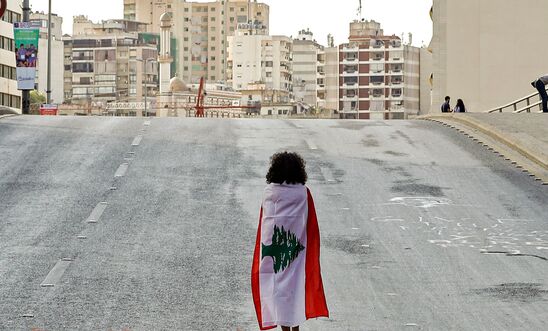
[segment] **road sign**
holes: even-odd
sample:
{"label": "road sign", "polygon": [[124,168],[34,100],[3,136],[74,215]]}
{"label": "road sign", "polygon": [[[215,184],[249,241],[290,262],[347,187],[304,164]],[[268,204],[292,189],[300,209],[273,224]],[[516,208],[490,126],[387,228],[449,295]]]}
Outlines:
{"label": "road sign", "polygon": [[41,105],[40,106],[40,115],[57,115],[58,111],[58,105],[56,104],[43,104]]}

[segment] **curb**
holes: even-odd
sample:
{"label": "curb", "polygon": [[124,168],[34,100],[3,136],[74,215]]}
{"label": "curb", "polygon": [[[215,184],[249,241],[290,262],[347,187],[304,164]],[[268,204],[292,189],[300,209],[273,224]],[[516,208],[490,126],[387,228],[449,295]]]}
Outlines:
{"label": "curb", "polygon": [[6,114],[4,115],[0,115],[0,119],[9,117],[18,116],[20,115],[16,114]]}
{"label": "curb", "polygon": [[532,152],[525,148],[509,140],[503,136],[500,132],[493,128],[469,119],[462,117],[458,118],[455,116],[426,115],[425,115],[416,119],[427,120],[434,120],[442,122],[445,120],[458,122],[465,125],[478,130],[492,138],[504,144],[513,149],[528,159],[540,166],[546,170],[548,170],[548,164],[544,162]]}

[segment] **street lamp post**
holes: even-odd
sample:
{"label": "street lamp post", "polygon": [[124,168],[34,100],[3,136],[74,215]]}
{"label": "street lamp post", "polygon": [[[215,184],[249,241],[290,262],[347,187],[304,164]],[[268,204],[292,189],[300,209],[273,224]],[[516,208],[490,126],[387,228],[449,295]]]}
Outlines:
{"label": "street lamp post", "polygon": [[48,21],[48,46],[47,73],[47,88],[46,92],[47,98],[47,104],[51,104],[51,58],[52,44],[51,46],[52,40],[52,17],[51,4],[51,0],[49,0]]}

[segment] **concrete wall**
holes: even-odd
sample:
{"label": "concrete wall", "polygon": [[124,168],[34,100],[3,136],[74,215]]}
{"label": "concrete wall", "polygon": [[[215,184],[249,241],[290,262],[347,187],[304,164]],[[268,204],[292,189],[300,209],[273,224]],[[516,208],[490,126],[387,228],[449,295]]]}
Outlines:
{"label": "concrete wall", "polygon": [[433,0],[433,16],[434,26],[432,43],[434,76],[433,103],[431,110],[437,113],[445,95],[451,95],[453,103],[458,97],[463,99],[469,111],[482,112],[534,92],[529,83],[535,78],[548,71],[547,59],[548,51],[548,30],[547,26],[548,0],[518,0],[505,1],[503,6],[500,0],[461,0],[455,1]]}
{"label": "concrete wall", "polygon": [[424,47],[420,49],[420,107],[419,114],[426,114],[430,112],[430,108],[432,103],[432,85],[430,77],[433,71],[432,53],[428,49]]}

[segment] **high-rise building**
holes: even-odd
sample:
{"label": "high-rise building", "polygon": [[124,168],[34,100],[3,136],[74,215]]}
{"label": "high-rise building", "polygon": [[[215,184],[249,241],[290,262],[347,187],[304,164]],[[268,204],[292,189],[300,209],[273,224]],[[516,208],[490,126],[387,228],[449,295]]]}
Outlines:
{"label": "high-rise building", "polygon": [[313,33],[309,30],[301,30],[298,34],[297,38],[293,40],[293,57],[292,57],[294,97],[296,102],[302,102],[309,106],[316,108],[325,108],[326,104],[326,73],[325,69],[326,61],[326,54],[323,46],[317,43],[313,37]]}
{"label": "high-rise building", "polygon": [[433,36],[430,46],[433,58],[433,79],[432,112],[440,112],[440,107],[446,95],[452,96],[452,106],[457,98],[462,98],[468,111],[481,112],[506,104],[534,92],[530,82],[548,71],[546,63],[548,48],[546,28],[546,16],[548,12],[548,1],[538,0],[505,1],[503,6],[500,0],[461,0],[457,1],[435,0],[430,14],[433,20]]}
{"label": "high-rise building", "polygon": [[228,82],[237,91],[247,91],[257,89],[265,90],[262,99],[253,101],[270,102],[278,102],[289,103],[292,98],[293,82],[292,78],[293,74],[292,65],[293,40],[285,36],[268,36],[264,28],[247,24],[240,24],[235,36],[228,37]]}
{"label": "high-rise building", "polygon": [[[62,31],[61,29],[63,20],[60,16],[52,13],[52,46],[51,50],[52,54],[51,69],[51,98],[53,103],[62,103],[64,99],[64,65]],[[36,75],[37,75],[36,84],[36,90],[45,95],[47,90],[47,74],[48,52],[48,14],[41,12],[34,12],[30,14],[30,21],[35,21],[40,23],[40,36],[38,48],[39,52]]]}
{"label": "high-rise building", "polygon": [[117,100],[122,101],[142,101],[145,95],[151,96],[156,93],[158,85],[158,52],[157,45],[143,39],[139,32],[145,31],[145,24],[126,20],[110,20],[99,23],[93,23],[83,16],[78,16],[74,18],[73,36],[70,42],[65,39],[65,50],[71,54],[65,54],[65,59],[71,61],[70,67],[65,67],[65,71],[71,70],[72,84],[72,94],[70,98],[73,103],[106,102]]}
{"label": "high-rise building", "polygon": [[146,32],[160,33],[160,18],[162,14],[167,13],[173,14],[173,3],[177,0],[124,0],[124,19],[146,23]]}
{"label": "high-rise building", "polygon": [[21,92],[17,89],[16,74],[16,67],[15,50],[13,30],[13,23],[21,21],[22,15],[22,11],[20,5],[17,1],[7,1],[7,9],[4,14],[0,19],[0,106],[9,107],[20,112],[21,104]]}
{"label": "high-rise building", "polygon": [[384,35],[379,22],[362,20],[350,22],[350,32],[349,43],[339,45],[339,110],[342,118],[379,119],[404,118],[408,114],[417,114],[419,110],[420,91],[419,86],[419,49],[408,45],[404,45],[399,37]]}
{"label": "high-rise building", "polygon": [[234,35],[238,25],[242,23],[258,26],[263,26],[267,35],[269,30],[269,6],[255,1],[251,2],[247,0],[218,0],[205,3],[174,0],[172,7],[173,13],[174,33],[178,47],[178,62],[177,73],[185,82],[196,83],[203,77],[210,82],[227,81],[227,37]]}

